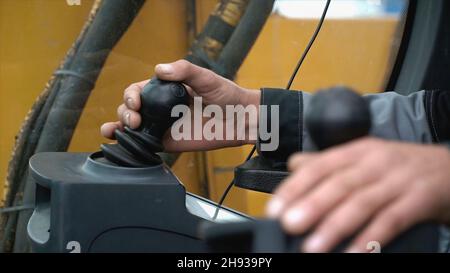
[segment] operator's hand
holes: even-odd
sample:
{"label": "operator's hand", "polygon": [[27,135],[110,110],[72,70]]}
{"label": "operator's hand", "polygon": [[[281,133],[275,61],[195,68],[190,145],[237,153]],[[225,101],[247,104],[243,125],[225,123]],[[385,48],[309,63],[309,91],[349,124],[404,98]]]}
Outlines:
{"label": "operator's hand", "polygon": [[[167,64],[160,64],[155,67],[155,74],[157,78],[170,81],[178,81],[183,83],[191,97],[197,96],[201,96],[203,100],[203,104],[214,104],[219,106],[224,109],[226,105],[243,105],[244,107],[250,104],[259,105],[260,91],[245,89],[207,69],[202,68],[184,60],[179,60],[175,62]],[[118,107],[117,112],[119,121],[106,123],[101,126],[101,133],[104,137],[114,139],[114,132],[116,129],[123,130],[123,126],[128,126],[134,129],[139,127],[142,120],[138,111],[141,107],[140,96],[143,88],[149,80],[131,84],[124,92],[124,103]],[[170,131],[165,136],[163,142],[166,151],[173,152],[201,150],[207,150],[253,143],[255,141],[245,140],[212,140],[208,141],[204,139],[200,140],[184,140],[176,141],[171,138]],[[246,126],[257,126],[256,124],[246,124]]]}
{"label": "operator's hand", "polygon": [[309,230],[313,231],[301,247],[305,252],[326,252],[331,250],[345,238],[358,232],[348,251],[353,252],[368,252],[367,242],[378,241],[382,247],[400,233],[420,222],[431,220],[447,224],[450,223],[450,153],[445,147],[428,145],[409,144],[366,138],[318,153],[292,155],[288,164],[292,173],[276,191],[267,208],[267,214],[271,217],[280,218],[285,229],[292,234],[301,234]]}

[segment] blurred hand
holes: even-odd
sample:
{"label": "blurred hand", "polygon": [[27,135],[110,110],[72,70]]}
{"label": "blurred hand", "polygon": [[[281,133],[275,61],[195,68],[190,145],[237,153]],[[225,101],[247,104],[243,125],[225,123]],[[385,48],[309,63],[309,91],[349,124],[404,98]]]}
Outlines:
{"label": "blurred hand", "polygon": [[[245,89],[207,69],[202,68],[191,63],[185,60],[180,60],[173,63],[165,64],[160,64],[155,67],[155,74],[157,78],[164,80],[182,82],[186,88],[191,97],[200,96],[203,100],[203,104],[207,105],[212,104],[218,105],[224,109],[226,105],[243,105],[244,107],[251,104],[258,106],[260,98],[260,91]],[[118,107],[117,112],[119,121],[106,123],[101,126],[101,134],[107,138],[114,139],[114,132],[116,129],[123,130],[124,125],[134,129],[138,128],[141,122],[141,118],[138,112],[141,106],[140,97],[143,88],[148,82],[148,80],[130,85],[124,92],[124,103]],[[163,142],[166,151],[171,152],[176,152],[202,150],[208,150],[226,147],[236,146],[253,143],[249,140],[212,140],[208,141],[204,139],[200,140],[188,140],[174,141],[171,136],[169,131],[165,136]],[[252,124],[248,124],[246,120],[246,127],[258,125]],[[203,125],[208,119],[203,119]]]}
{"label": "blurred hand", "polygon": [[400,233],[420,222],[431,220],[450,224],[450,154],[447,148],[434,145],[407,144],[370,138],[365,138],[318,153],[295,154],[290,159],[288,164],[292,173],[276,191],[267,208],[267,215],[280,219],[286,231],[293,234],[301,234],[311,230],[312,232],[301,247],[305,252],[326,252],[331,250],[345,238],[359,231],[348,249],[349,252],[369,252],[366,248],[368,241],[378,241],[382,247]]}

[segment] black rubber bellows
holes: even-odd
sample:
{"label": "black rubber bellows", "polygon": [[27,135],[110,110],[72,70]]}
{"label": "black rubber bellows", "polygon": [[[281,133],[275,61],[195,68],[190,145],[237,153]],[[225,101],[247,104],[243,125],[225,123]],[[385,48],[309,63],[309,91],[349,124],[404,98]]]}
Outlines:
{"label": "black rubber bellows", "polygon": [[182,83],[163,81],[155,78],[145,85],[141,94],[141,108],[140,112],[142,120],[141,126],[135,130],[125,126],[123,133],[120,129],[115,131],[115,136],[117,140],[118,144],[102,144],[101,149],[105,158],[109,161],[120,166],[129,167],[146,167],[163,163],[161,159],[156,153],[163,151],[162,139],[165,133],[179,117],[171,117],[172,108],[177,105],[189,105],[189,95]]}
{"label": "black rubber bellows", "polygon": [[350,89],[345,87],[336,87],[325,90],[321,90],[312,97],[305,114],[305,121],[307,129],[315,145],[321,150],[344,143],[351,140],[368,135],[371,127],[371,117],[369,107],[366,101],[359,95]]}

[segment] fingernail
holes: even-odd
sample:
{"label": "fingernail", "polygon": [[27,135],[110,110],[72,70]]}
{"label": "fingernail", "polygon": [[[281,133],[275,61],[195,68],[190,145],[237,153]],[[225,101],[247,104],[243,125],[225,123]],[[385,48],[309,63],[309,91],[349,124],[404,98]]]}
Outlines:
{"label": "fingernail", "polygon": [[126,102],[127,107],[134,110],[134,102],[132,98],[128,98],[127,97]]}
{"label": "fingernail", "polygon": [[280,214],[283,208],[284,204],[284,202],[279,198],[272,198],[267,205],[266,212],[267,216],[270,218],[277,218]]}
{"label": "fingernail", "polygon": [[305,211],[301,209],[290,209],[292,210],[288,210],[285,216],[284,215],[286,224],[293,226],[295,226],[295,227],[296,230],[303,229],[298,226],[301,225],[302,225],[306,218],[305,217]]}
{"label": "fingernail", "polygon": [[304,251],[307,252],[315,253],[320,252],[324,252],[325,250],[325,240],[323,236],[319,235],[313,235],[309,240],[308,238],[304,245]]}
{"label": "fingernail", "polygon": [[169,74],[173,73],[173,69],[172,65],[166,64],[158,64],[157,66],[157,70],[160,70],[158,71],[165,74]]}
{"label": "fingernail", "polygon": [[130,116],[131,116],[130,112],[126,112],[125,115],[125,122],[127,126],[130,126]]}

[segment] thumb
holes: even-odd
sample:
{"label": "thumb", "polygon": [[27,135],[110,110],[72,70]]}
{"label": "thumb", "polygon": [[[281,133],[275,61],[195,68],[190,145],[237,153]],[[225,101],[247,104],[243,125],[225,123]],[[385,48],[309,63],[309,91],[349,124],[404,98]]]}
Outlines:
{"label": "thumb", "polygon": [[161,64],[156,65],[155,70],[156,75],[159,79],[171,81],[178,81],[184,83],[189,86],[193,89],[199,94],[210,91],[219,89],[225,80],[225,79],[210,70],[200,67],[189,62],[185,60],[179,60],[173,63]]}

